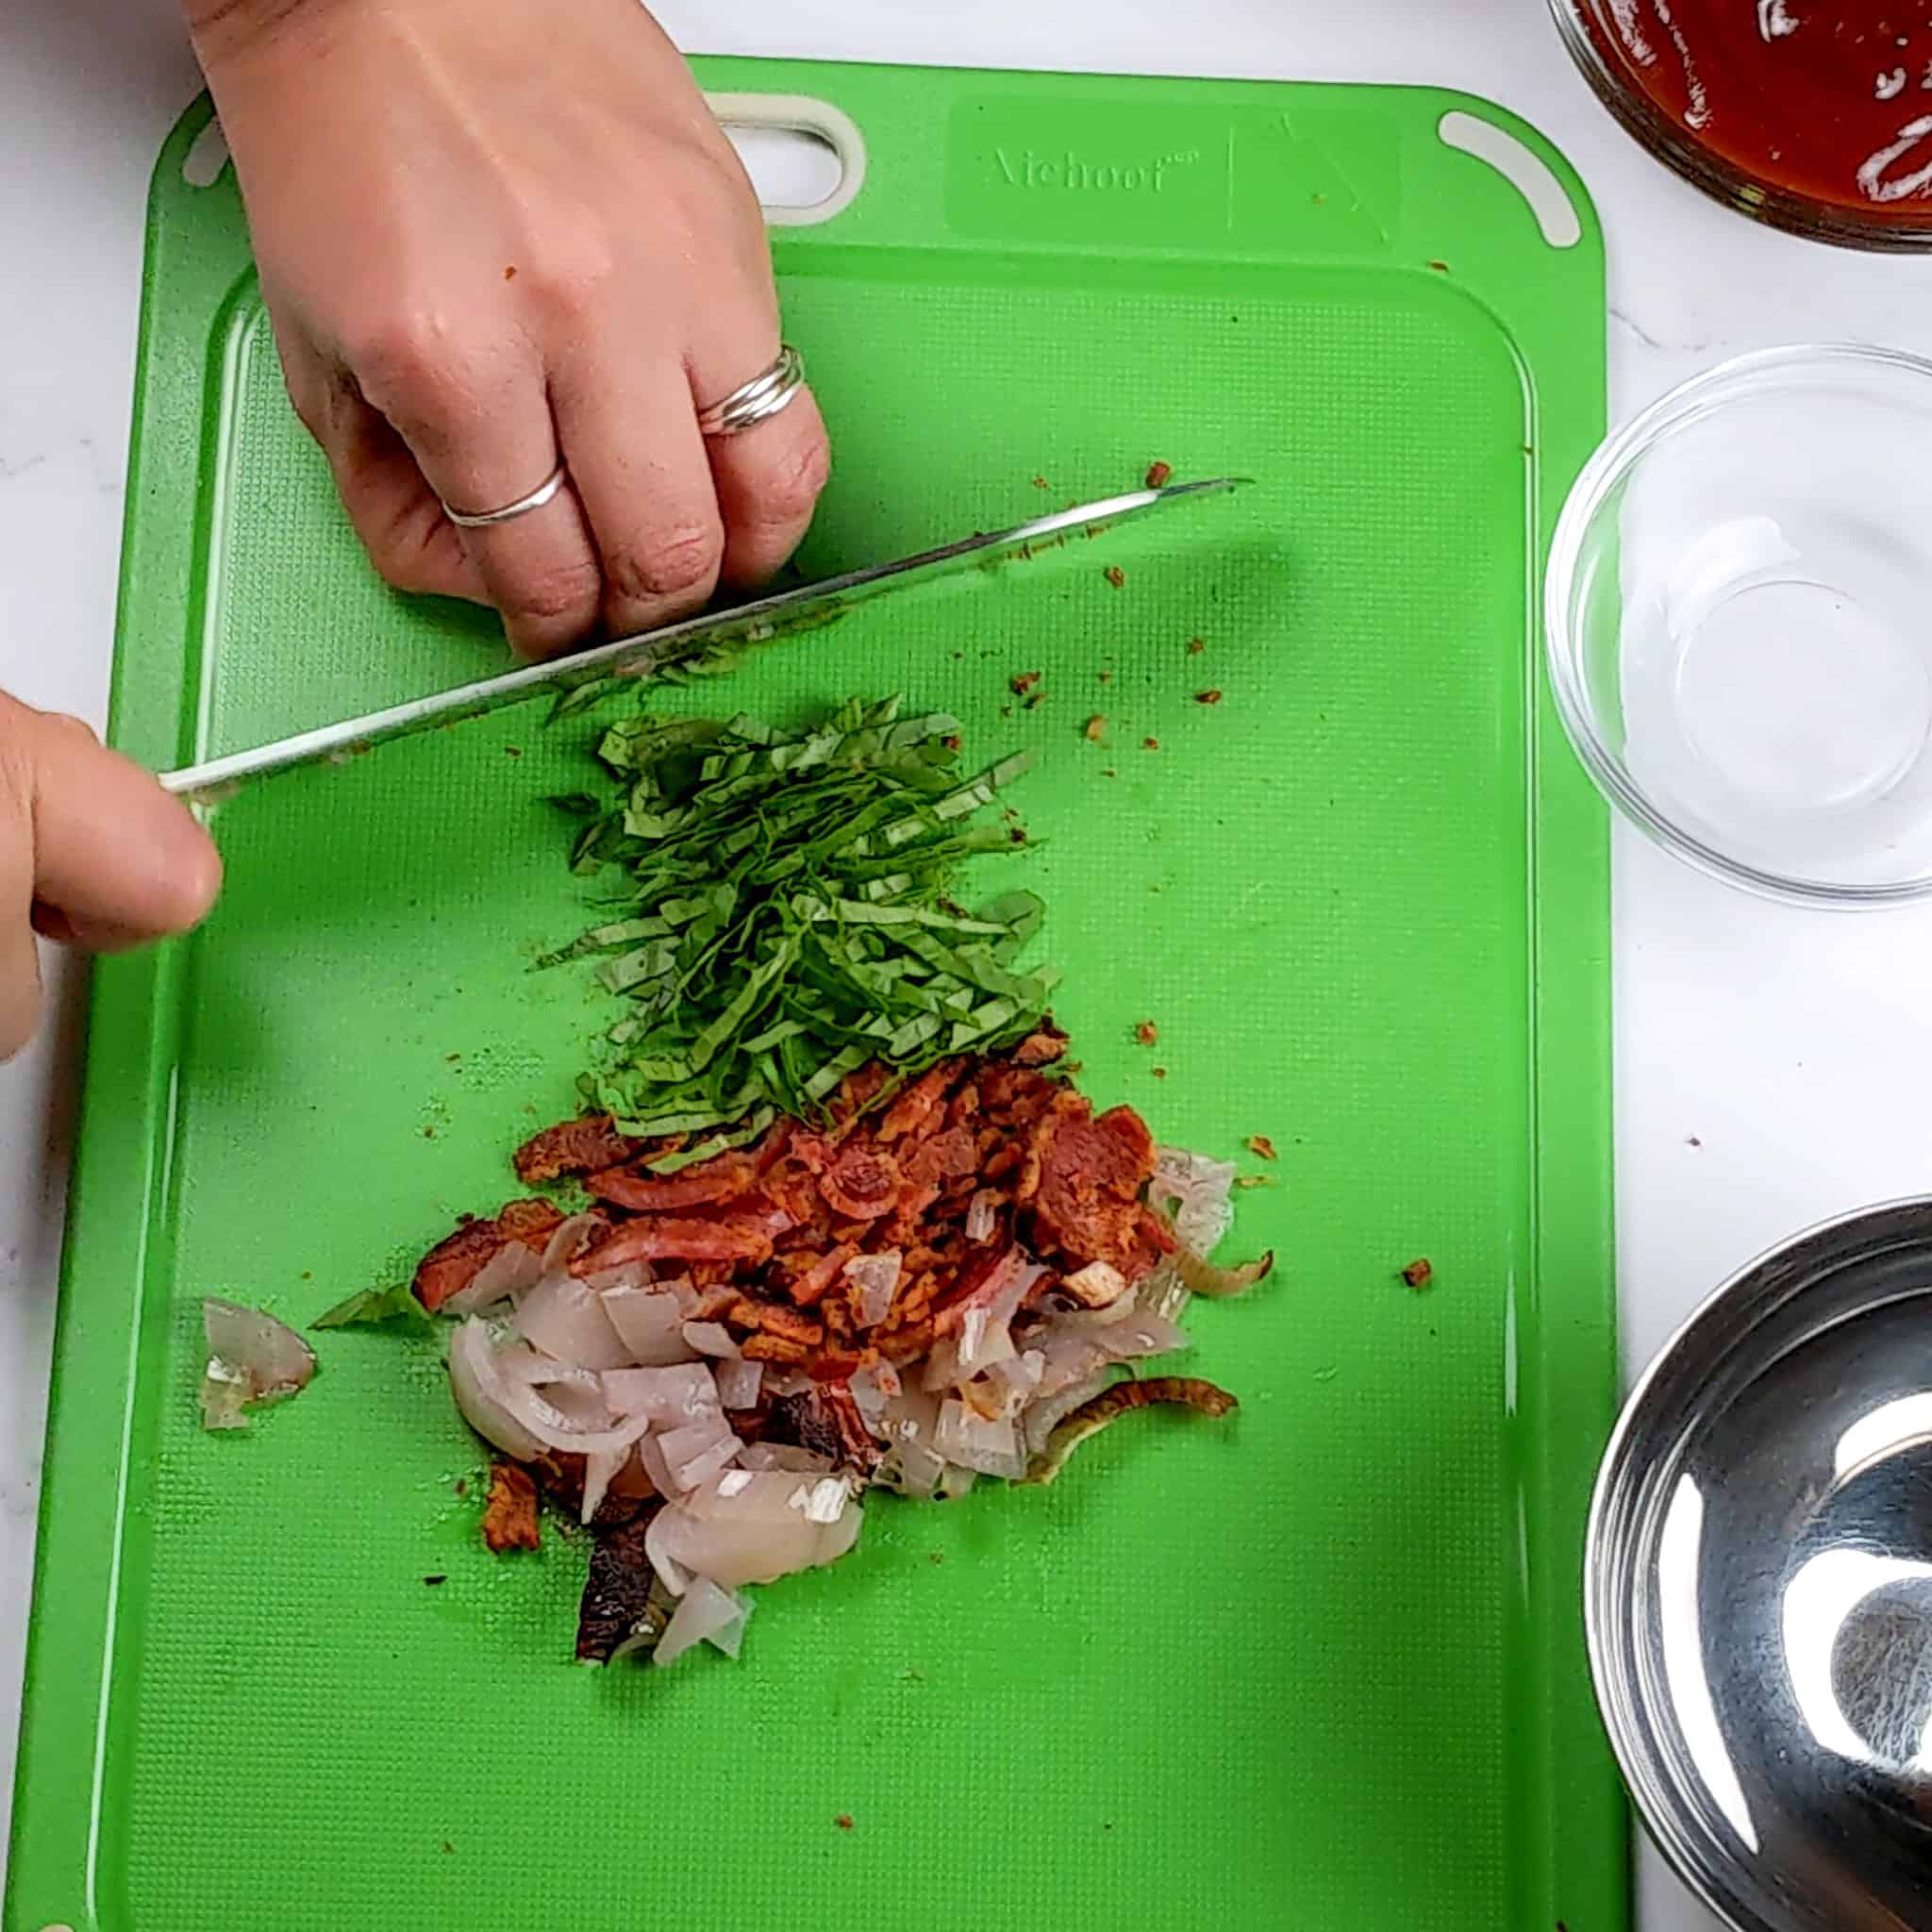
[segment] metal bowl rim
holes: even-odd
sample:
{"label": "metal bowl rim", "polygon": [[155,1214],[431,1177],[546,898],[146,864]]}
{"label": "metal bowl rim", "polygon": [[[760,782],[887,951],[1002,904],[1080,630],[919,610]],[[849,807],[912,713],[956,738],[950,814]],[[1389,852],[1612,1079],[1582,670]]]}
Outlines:
{"label": "metal bowl rim", "polygon": [[[1653,1708],[1636,1682],[1637,1672],[1612,1669],[1617,1636],[1635,1634],[1628,1596],[1620,1595],[1615,1607],[1601,1601],[1616,1565],[1606,1529],[1614,1490],[1628,1489],[1623,1477],[1629,1443],[1658,1383],[1691,1356],[1702,1330],[1757,1277],[1808,1244],[1890,1214],[1924,1216],[1928,1248],[1932,1250],[1932,1193],[1897,1197],[1824,1218],[1765,1249],[1709,1291],[1670,1335],[1633,1383],[1604,1450],[1591,1495],[1584,1542],[1583,1604],[1586,1647],[1599,1717],[1625,1784],[1652,1839],[1672,1869],[1701,1902],[1738,1932],[1789,1932],[1789,1927],[1765,1919],[1724,1880],[1716,1845],[1684,1828],[1691,1812],[1661,1755],[1643,1748]],[[1788,1291],[1801,1295],[1832,1270],[1822,1269]],[[1641,1522],[1634,1504],[1628,1514],[1633,1530]],[[1672,1437],[1673,1448],[1684,1441],[1685,1430]],[[1636,1645],[1625,1643],[1634,1666]]]}

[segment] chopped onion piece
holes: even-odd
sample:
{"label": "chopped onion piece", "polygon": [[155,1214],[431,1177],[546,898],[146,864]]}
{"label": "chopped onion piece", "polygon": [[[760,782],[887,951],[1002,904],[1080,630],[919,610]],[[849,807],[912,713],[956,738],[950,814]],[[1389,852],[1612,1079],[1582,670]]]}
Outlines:
{"label": "chopped onion piece", "polygon": [[1068,1415],[1053,1428],[1041,1451],[1033,1457],[1025,1479],[1030,1483],[1050,1483],[1057,1477],[1073,1450],[1088,1438],[1131,1411],[1161,1403],[1183,1406],[1218,1420],[1239,1408],[1238,1400],[1225,1391],[1199,1378],[1171,1376],[1116,1382]]}
{"label": "chopped onion piece", "polygon": [[964,1403],[955,1399],[941,1403],[932,1448],[951,1464],[1014,1481],[1025,1474],[1025,1461],[1017,1428],[1011,1420],[983,1418],[974,1413]]}
{"label": "chopped onion piece", "polygon": [[217,1298],[206,1298],[202,1303],[204,1330],[209,1355],[234,1374],[212,1377],[225,1387],[238,1385],[244,1389],[243,1403],[259,1403],[277,1399],[304,1389],[315,1372],[317,1358],[308,1344],[288,1325],[263,1312]]}
{"label": "chopped onion piece", "polygon": [[587,1526],[591,1523],[613,1479],[637,1452],[634,1442],[620,1449],[594,1452],[587,1457],[584,1498],[580,1514],[580,1522]]}
{"label": "chopped onion piece", "polygon": [[508,1387],[496,1363],[489,1324],[478,1319],[470,1318],[457,1330],[450,1342],[449,1364],[453,1393],[459,1412],[476,1433],[497,1449],[519,1460],[530,1460],[541,1456],[544,1445],[510,1413],[507,1404]]}
{"label": "chopped onion piece", "polygon": [[613,1426],[587,1429],[577,1426],[570,1417],[533,1388],[505,1385],[504,1405],[517,1423],[547,1447],[570,1453],[589,1454],[629,1448],[651,1427],[648,1416],[624,1418]]}
{"label": "chopped onion piece", "polygon": [[601,1296],[585,1282],[565,1273],[547,1274],[521,1302],[512,1324],[515,1331],[558,1360],[594,1370],[617,1368],[633,1361],[631,1352],[613,1325]]}
{"label": "chopped onion piece", "polygon": [[742,1446],[738,1438],[720,1418],[704,1420],[663,1433],[658,1441],[675,1491],[689,1491],[717,1475],[730,1463]]}
{"label": "chopped onion piece", "polygon": [[249,1420],[244,1412],[249,1385],[245,1375],[218,1356],[209,1356],[200,1388],[200,1402],[204,1427],[213,1431],[247,1427]]}
{"label": "chopped onion piece", "polygon": [[681,1364],[615,1370],[606,1374],[604,1383],[608,1401],[619,1413],[646,1415],[654,1427],[669,1431],[701,1420],[719,1418],[721,1407],[711,1368],[701,1361]]}
{"label": "chopped onion piece", "polygon": [[683,1334],[683,1313],[676,1295],[650,1286],[603,1289],[599,1293],[605,1312],[627,1350],[626,1362],[658,1367],[691,1361],[693,1353]]}
{"label": "chopped onion piece", "polygon": [[1176,1324],[1153,1315],[1138,1314],[1096,1333],[1093,1339],[1110,1360],[1124,1360],[1184,1350],[1191,1346],[1191,1337]]}
{"label": "chopped onion piece", "polygon": [[829,1474],[833,1467],[831,1458],[796,1445],[755,1441],[742,1449],[738,1459],[742,1470],[754,1472],[777,1471],[817,1474]]}
{"label": "chopped onion piece", "polygon": [[693,1576],[654,1653],[654,1662],[666,1667],[700,1641],[708,1641],[733,1658],[738,1655],[744,1623],[749,1613],[750,1603],[723,1589],[706,1575]]}
{"label": "chopped onion piece", "polygon": [[982,1244],[991,1240],[997,1225],[997,1209],[1001,1197],[997,1190],[982,1188],[973,1195],[965,1217],[964,1231],[968,1241],[976,1244]]}
{"label": "chopped onion piece", "polygon": [[[667,1505],[654,1512],[646,1532],[646,1554],[659,1580],[672,1594],[681,1596],[691,1584],[691,1574],[671,1553],[669,1543],[676,1526],[673,1517],[682,1514]],[[644,1446],[647,1450],[652,1444],[647,1437]]]}
{"label": "chopped onion piece", "polygon": [[564,1273],[595,1232],[605,1225],[602,1216],[587,1212],[567,1218],[552,1233],[541,1258],[541,1271],[543,1275]]}
{"label": "chopped onion piece", "polygon": [[1149,1189],[1149,1200],[1155,1210],[1171,1218],[1180,1240],[1198,1254],[1209,1254],[1233,1223],[1231,1196],[1236,1172],[1235,1163],[1215,1160],[1183,1150],[1162,1147],[1155,1149],[1156,1165]]}
{"label": "chopped onion piece", "polygon": [[861,1328],[876,1326],[887,1318],[902,1274],[903,1257],[898,1250],[875,1254],[859,1255],[846,1263],[843,1272],[858,1292],[854,1309],[855,1324]]}
{"label": "chopped onion piece", "polygon": [[465,1317],[524,1294],[543,1277],[541,1259],[520,1241],[507,1241],[481,1269],[470,1283],[441,1303],[439,1313]]}
{"label": "chopped onion piece", "polygon": [[841,1478],[830,1479],[843,1494],[838,1516],[829,1523],[813,1521],[804,1510],[816,1486],[786,1474],[729,1471],[679,1502],[665,1506],[653,1520],[648,1547],[666,1587],[683,1589],[678,1577],[701,1574],[726,1588],[774,1580],[781,1575],[835,1560],[855,1544],[862,1524],[862,1507]]}
{"label": "chopped onion piece", "polygon": [[688,1322],[683,1323],[682,1335],[689,1350],[700,1356],[717,1358],[731,1358],[741,1356],[740,1346],[723,1324],[712,1322]]}
{"label": "chopped onion piece", "polygon": [[1165,1257],[1148,1278],[1140,1284],[1136,1291],[1137,1305],[1146,1312],[1178,1323],[1191,1297],[1172,1257]]}
{"label": "chopped onion piece", "polygon": [[1042,1265],[1027,1260],[1018,1248],[1010,1249],[985,1281],[965,1303],[957,1343],[959,1374],[969,1376],[1016,1353],[1008,1324],[1026,1295],[1048,1272]]}
{"label": "chopped onion piece", "polygon": [[758,1404],[763,1376],[764,1363],[735,1357],[730,1359],[719,1361],[713,1371],[714,1380],[720,1401],[726,1409],[748,1410]]}
{"label": "chopped onion piece", "polygon": [[943,1501],[957,1500],[971,1491],[976,1481],[976,1471],[959,1465],[948,1463],[944,1467],[932,1493],[935,1500]]}
{"label": "chopped onion piece", "polygon": [[[960,1391],[977,1414],[996,1419],[1011,1418],[1035,1396],[1044,1374],[1045,1358],[1041,1350],[1030,1349],[1020,1357],[995,1364]],[[974,1394],[983,1391],[983,1400],[974,1400]]]}
{"label": "chopped onion piece", "polygon": [[1052,1325],[1058,1331],[1092,1333],[1123,1321],[1140,1306],[1141,1289],[1129,1288],[1113,1302],[1099,1307],[1076,1307],[1055,1311]]}

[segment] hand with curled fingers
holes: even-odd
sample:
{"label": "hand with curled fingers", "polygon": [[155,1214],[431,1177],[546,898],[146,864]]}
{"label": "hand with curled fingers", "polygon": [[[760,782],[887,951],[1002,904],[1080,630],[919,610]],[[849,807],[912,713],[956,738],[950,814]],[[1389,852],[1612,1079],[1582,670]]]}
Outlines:
{"label": "hand with curled fingers", "polygon": [[72,717],[36,710],[0,692],[0,1061],[17,1053],[32,1034],[41,1000],[36,934],[94,951],[116,951],[189,928],[207,913],[220,886],[221,866],[212,842],[188,810],[136,764],[102,746],[87,724]]}
{"label": "hand with curled fingers", "polygon": [[[379,572],[398,588],[492,604],[521,652],[549,656],[591,635],[644,630],[700,609],[718,588],[758,585],[783,565],[805,532],[829,467],[826,436],[814,401],[782,350],[765,225],[747,177],[676,51],[635,0],[188,0],[189,20],[235,164],[291,395],[328,459],[347,511]],[[742,428],[702,420],[708,408],[736,397]]]}

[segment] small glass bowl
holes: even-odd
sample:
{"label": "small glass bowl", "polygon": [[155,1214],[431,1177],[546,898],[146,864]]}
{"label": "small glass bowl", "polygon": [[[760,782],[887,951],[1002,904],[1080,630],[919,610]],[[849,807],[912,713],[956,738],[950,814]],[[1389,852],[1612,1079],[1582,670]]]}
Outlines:
{"label": "small glass bowl", "polygon": [[1761,223],[1815,241],[1878,251],[1921,252],[1932,249],[1932,208],[1923,197],[1889,206],[1856,207],[1808,196],[1756,173],[1698,138],[1658,106],[1633,75],[1614,22],[1618,0],[1549,0],[1559,35],[1589,84],[1620,125],[1645,151],[1713,198]]}
{"label": "small glass bowl", "polygon": [[1784,902],[1843,908],[1884,906],[1932,896],[1932,363],[1902,353],[1851,345],[1803,345],[1748,354],[1685,383],[1611,437],[1583,470],[1557,522],[1545,581],[1546,649],[1557,708],[1578,755],[1607,799],[1658,843],[1715,876]]}

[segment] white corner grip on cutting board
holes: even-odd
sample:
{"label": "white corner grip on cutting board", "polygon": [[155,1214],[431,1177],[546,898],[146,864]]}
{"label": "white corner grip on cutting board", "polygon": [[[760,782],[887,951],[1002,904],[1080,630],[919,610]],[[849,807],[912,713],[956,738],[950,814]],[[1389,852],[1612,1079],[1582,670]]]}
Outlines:
{"label": "white corner grip on cutting board", "polygon": [[772,225],[814,225],[835,217],[852,203],[863,187],[867,164],[866,145],[858,127],[847,113],[813,96],[742,92],[717,92],[705,95],[708,105],[726,133],[765,131],[800,136],[828,147],[840,164],[841,175],[829,193],[807,205],[760,200],[767,223]]}

